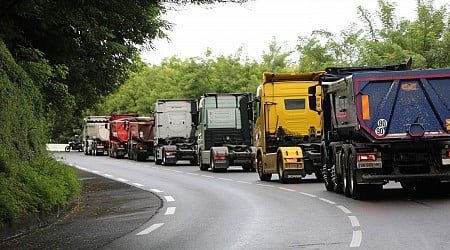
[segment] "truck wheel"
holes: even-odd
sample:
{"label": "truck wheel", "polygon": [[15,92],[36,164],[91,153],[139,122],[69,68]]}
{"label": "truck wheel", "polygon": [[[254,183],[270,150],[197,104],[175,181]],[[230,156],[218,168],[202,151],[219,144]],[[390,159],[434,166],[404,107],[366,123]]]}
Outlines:
{"label": "truck wheel", "polygon": [[331,176],[333,188],[336,193],[343,193],[343,187],[342,180],[342,176],[339,176],[339,175],[336,170],[336,165],[337,163],[336,158],[336,154],[333,154],[332,157],[332,161]]}
{"label": "truck wheel", "polygon": [[362,199],[364,196],[364,191],[362,185],[357,183],[356,176],[356,152],[355,150],[351,150],[351,151],[348,158],[348,164],[349,180],[350,178],[349,185],[349,193],[352,198],[358,200],[358,199]]}
{"label": "truck wheel", "polygon": [[206,171],[208,170],[208,166],[204,164],[203,163],[201,155],[201,151],[199,151],[198,162],[200,163],[198,163],[199,165],[199,169],[202,171]]}
{"label": "truck wheel", "polygon": [[343,155],[341,160],[342,164],[343,176],[343,191],[345,196],[347,197],[351,197],[350,191],[349,188],[351,184],[351,180],[349,175],[348,152],[348,148],[343,148]]}
{"label": "truck wheel", "polygon": [[261,181],[270,181],[272,176],[272,174],[264,174],[263,171],[263,164],[261,155],[258,155],[257,160],[257,170],[259,177]]}
{"label": "truck wheel", "polygon": [[279,178],[279,181],[282,183],[287,183],[288,179],[286,178],[285,173],[282,166],[283,166],[282,158],[281,154],[278,154],[277,157],[277,170]]}

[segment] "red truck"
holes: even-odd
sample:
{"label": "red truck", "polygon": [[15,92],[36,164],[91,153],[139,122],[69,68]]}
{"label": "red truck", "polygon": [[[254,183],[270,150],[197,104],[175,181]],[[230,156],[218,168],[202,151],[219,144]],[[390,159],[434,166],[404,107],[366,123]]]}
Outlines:
{"label": "red truck", "polygon": [[125,158],[127,151],[127,145],[129,137],[128,128],[129,124],[129,120],[134,117],[138,117],[140,114],[133,113],[131,114],[111,114],[109,121],[110,133],[109,152],[109,156],[115,158]]}
{"label": "red truck", "polygon": [[128,143],[127,147],[128,155],[128,159],[133,160],[139,161],[143,161],[148,160],[149,156],[153,156],[154,138],[154,117],[134,117],[129,120],[128,132]]}

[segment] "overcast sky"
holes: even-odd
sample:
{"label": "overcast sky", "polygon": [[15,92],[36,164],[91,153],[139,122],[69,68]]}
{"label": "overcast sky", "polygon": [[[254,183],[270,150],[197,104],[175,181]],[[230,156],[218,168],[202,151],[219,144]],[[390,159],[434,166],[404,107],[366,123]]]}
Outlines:
{"label": "overcast sky", "polygon": [[[181,58],[194,57],[204,57],[205,52],[209,47],[215,55],[228,55],[233,54],[242,46],[244,54],[259,61],[263,52],[268,50],[268,45],[275,38],[278,43],[287,43],[290,48],[294,49],[298,37],[310,35],[313,30],[322,29],[336,33],[349,27],[351,22],[357,23],[359,28],[364,27],[357,16],[357,6],[361,5],[374,14],[378,8],[377,0],[251,0],[247,3],[242,5],[236,4],[222,4],[211,7],[191,6],[168,12],[163,18],[174,24],[173,31],[168,32],[169,40],[159,40],[154,42],[155,50],[142,53],[143,60],[148,63],[157,64],[164,58],[175,55]],[[416,19],[416,0],[396,0],[397,5],[396,12],[397,17],[402,17],[412,20]],[[444,5],[449,0],[434,0],[436,6]]]}

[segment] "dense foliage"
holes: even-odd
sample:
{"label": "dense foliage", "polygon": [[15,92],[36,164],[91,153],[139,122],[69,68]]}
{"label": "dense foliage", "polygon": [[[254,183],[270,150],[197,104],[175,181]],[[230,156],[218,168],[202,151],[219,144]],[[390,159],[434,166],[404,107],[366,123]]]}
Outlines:
{"label": "dense foliage", "polygon": [[[68,203],[69,199],[80,192],[80,186],[73,169],[67,167],[52,160],[45,149],[46,136],[46,122],[42,117],[43,107],[42,97],[39,86],[35,85],[33,81],[24,69],[25,67],[31,72],[43,71],[48,66],[44,61],[22,62],[20,66],[12,57],[4,43],[0,41],[0,98],[3,102],[0,106],[0,124],[2,124],[2,130],[0,134],[0,221],[11,220],[26,211],[31,212],[47,212],[59,206],[63,206]],[[42,73],[40,77],[46,77]]]}

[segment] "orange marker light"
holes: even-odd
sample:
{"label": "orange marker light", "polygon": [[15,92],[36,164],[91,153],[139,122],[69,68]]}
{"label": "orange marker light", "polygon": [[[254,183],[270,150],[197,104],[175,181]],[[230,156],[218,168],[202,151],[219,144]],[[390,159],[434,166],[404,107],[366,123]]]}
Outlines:
{"label": "orange marker light", "polygon": [[370,113],[369,96],[367,95],[362,95],[362,100],[361,98],[362,106],[362,112],[363,120],[370,120]]}

